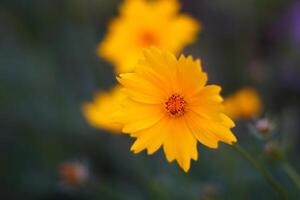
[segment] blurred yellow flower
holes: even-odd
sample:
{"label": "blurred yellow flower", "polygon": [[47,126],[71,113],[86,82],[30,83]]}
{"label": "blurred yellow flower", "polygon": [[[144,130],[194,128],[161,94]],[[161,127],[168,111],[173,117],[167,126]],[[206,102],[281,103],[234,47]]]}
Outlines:
{"label": "blurred yellow flower", "polygon": [[126,72],[131,72],[136,64],[138,59],[142,54],[142,49],[152,46],[168,50],[174,53],[177,53],[186,45],[194,42],[200,26],[197,21],[185,14],[179,14],[180,5],[176,0],[158,0],[154,1],[142,0],[125,0],[120,9],[120,16],[114,19],[109,25],[107,34],[103,41],[99,44],[98,51],[98,55],[112,62],[116,67],[117,73]]}
{"label": "blurred yellow flower", "polygon": [[225,107],[225,113],[231,117],[231,118],[238,119],[240,118],[247,119],[251,118],[256,117],[261,113],[262,107],[262,103],[259,94],[254,89],[249,87],[245,87],[234,94],[226,98],[225,99],[224,103]]}
{"label": "blurred yellow flower", "polygon": [[144,55],[137,65],[134,72],[121,74],[117,78],[128,98],[123,101],[121,110],[114,114],[114,118],[120,120],[124,125],[122,131],[129,134],[136,139],[131,149],[134,153],[138,153],[147,148],[148,154],[152,154],[158,150],[162,145],[167,159],[170,162],[176,160],[181,168],[186,172],[190,169],[190,159],[197,160],[198,156],[197,147],[197,140],[201,143],[211,148],[217,148],[219,140],[230,145],[237,140],[229,128],[234,127],[234,122],[224,114],[222,112],[222,98],[219,93],[221,89],[218,85],[206,85],[207,81],[207,77],[206,73],[202,72],[200,60],[193,60],[192,56],[186,57],[182,54],[178,60],[173,54],[166,51],[162,51],[155,48],[151,48],[144,51]]}
{"label": "blurred yellow flower", "polygon": [[83,104],[82,109],[84,115],[86,119],[90,125],[96,128],[99,128],[111,131],[118,133],[120,133],[122,125],[112,120],[112,113],[116,112],[120,108],[120,104],[119,102],[125,98],[125,95],[121,92],[119,87],[114,87],[111,91],[105,92],[99,92],[95,95],[94,100],[93,102],[88,102]]}

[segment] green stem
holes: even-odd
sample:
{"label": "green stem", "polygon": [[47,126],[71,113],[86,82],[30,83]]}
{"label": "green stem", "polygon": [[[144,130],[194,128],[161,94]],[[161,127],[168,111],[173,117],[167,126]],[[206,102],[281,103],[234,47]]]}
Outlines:
{"label": "green stem", "polygon": [[294,168],[295,167],[291,166],[288,162],[283,162],[281,166],[282,166],[283,169],[290,178],[295,184],[300,191],[300,176]]}
{"label": "green stem", "polygon": [[244,149],[239,145],[237,144],[233,145],[232,144],[233,149],[237,152],[241,154],[241,156],[250,162],[261,174],[271,186],[273,189],[273,190],[277,192],[281,200],[282,199],[289,199],[287,198],[287,194],[286,192],[283,188],[273,177],[261,164],[257,161]]}

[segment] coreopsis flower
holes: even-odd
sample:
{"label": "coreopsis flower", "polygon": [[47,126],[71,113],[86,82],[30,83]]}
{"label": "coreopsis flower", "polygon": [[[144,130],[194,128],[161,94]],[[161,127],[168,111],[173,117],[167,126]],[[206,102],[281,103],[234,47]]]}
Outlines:
{"label": "coreopsis flower", "polygon": [[111,118],[112,113],[116,112],[120,107],[120,103],[119,103],[124,97],[125,99],[125,95],[121,92],[119,87],[114,87],[111,91],[103,92],[98,92],[95,96],[93,102],[87,102],[83,104],[82,109],[84,115],[88,123],[93,127],[103,129],[114,132],[119,133],[121,130],[122,125],[112,120],[112,116]]}
{"label": "coreopsis flower", "polygon": [[151,48],[144,51],[144,56],[139,61],[135,68],[134,72],[120,74],[117,78],[122,86],[127,98],[123,101],[121,110],[115,113],[114,119],[121,121],[124,125],[122,131],[129,134],[136,139],[131,149],[134,153],[138,153],[146,149],[149,154],[153,154],[162,146],[167,159],[170,162],[176,160],[181,168],[186,172],[190,169],[190,159],[198,160],[197,141],[210,148],[217,148],[219,140],[230,145],[237,140],[229,128],[234,127],[234,122],[222,112],[222,98],[220,95],[221,87],[214,85],[207,85],[207,75],[202,71],[200,60],[194,60],[191,56],[186,57],[182,54],[178,60],[173,54],[166,51],[162,51],[155,48]]}
{"label": "coreopsis flower", "polygon": [[260,114],[261,114],[262,108],[262,103],[261,99],[259,95],[254,88],[246,87],[242,89],[241,89],[232,95],[227,97],[224,102],[226,114],[232,118],[236,119],[240,119],[240,118],[244,119],[248,119],[256,117]]}
{"label": "coreopsis flower", "polygon": [[180,5],[176,0],[156,0],[152,1],[144,0],[125,0],[121,7],[119,16],[116,18],[109,24],[108,31],[103,41],[99,44],[98,51],[98,55],[108,60],[116,66],[117,73],[124,72],[128,72],[132,71],[138,59],[142,54],[142,49],[152,46],[168,50],[174,53],[178,52],[186,45],[192,43],[195,39],[200,27],[198,22],[186,14],[179,14]]}

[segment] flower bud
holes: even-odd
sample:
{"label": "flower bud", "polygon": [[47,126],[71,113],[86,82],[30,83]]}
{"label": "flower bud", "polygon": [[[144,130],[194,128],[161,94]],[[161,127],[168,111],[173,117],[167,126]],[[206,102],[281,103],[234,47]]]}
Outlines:
{"label": "flower bud", "polygon": [[273,128],[274,127],[272,122],[267,118],[264,118],[257,120],[255,124],[256,130],[262,135],[266,136],[270,134],[272,132]]}
{"label": "flower bud", "polygon": [[64,162],[66,163],[62,163],[59,167],[59,171],[62,181],[70,185],[76,185],[80,184],[84,182],[88,179],[89,173],[89,171],[86,165],[82,163],[76,162]]}
{"label": "flower bud", "polygon": [[249,124],[249,129],[251,134],[252,134],[256,137],[261,140],[267,140],[271,138],[273,134],[275,127],[273,121],[272,121],[268,118],[262,118],[255,121],[254,122],[254,123]]}

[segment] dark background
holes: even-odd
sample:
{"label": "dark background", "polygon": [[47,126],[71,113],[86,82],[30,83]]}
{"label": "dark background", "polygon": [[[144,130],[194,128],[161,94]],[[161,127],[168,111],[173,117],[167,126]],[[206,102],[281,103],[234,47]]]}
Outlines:
{"label": "dark background", "polygon": [[[117,7],[121,1],[89,0],[0,0],[0,167],[1,199],[172,199],[204,199],[210,195],[215,199],[275,199],[275,194],[258,172],[228,146],[223,145],[216,151],[199,145],[199,161],[193,162],[190,172],[186,174],[175,164],[168,164],[161,151],[152,156],[148,156],[144,153],[134,155],[129,150],[133,140],[125,135],[115,135],[91,128],[86,122],[81,113],[81,104],[86,101],[90,101],[96,91],[108,89],[115,84],[114,73],[110,64],[97,57],[95,51],[105,32],[108,20],[117,15]],[[183,52],[202,58],[204,68],[209,74],[210,82],[222,85],[224,95],[228,95],[243,86],[254,86],[263,97],[265,113],[277,120],[275,138],[283,147],[289,161],[296,169],[300,170],[299,154],[300,150],[299,134],[300,66],[300,1],[284,0],[204,0],[198,1],[182,0],[183,11],[189,13],[202,22],[203,28],[196,43],[186,48]],[[291,199],[300,199],[300,194],[291,181],[277,164],[268,162],[263,153],[264,142],[257,140],[248,130],[249,121],[239,121],[234,131],[241,144],[266,165],[267,169],[282,183],[289,192]],[[69,188],[62,185],[58,170],[61,163],[75,160],[86,164],[91,174],[89,183]]]}

